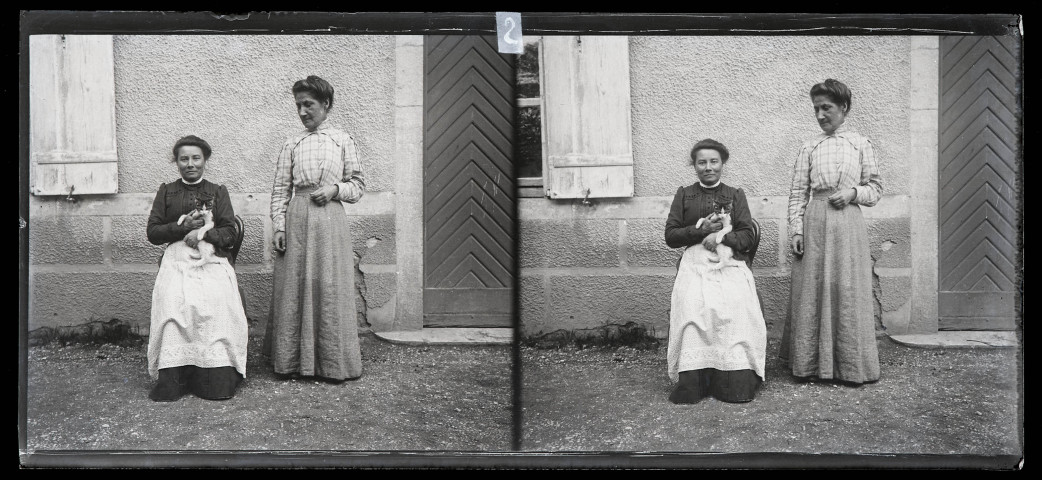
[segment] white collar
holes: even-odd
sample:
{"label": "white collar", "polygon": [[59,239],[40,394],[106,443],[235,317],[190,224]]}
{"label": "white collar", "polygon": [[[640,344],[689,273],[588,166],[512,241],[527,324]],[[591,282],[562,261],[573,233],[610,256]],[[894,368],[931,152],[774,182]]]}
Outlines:
{"label": "white collar", "polygon": [[330,133],[325,130],[333,129],[328,122],[324,122],[313,130],[309,130],[305,128],[304,131],[306,134],[317,133]]}
{"label": "white collar", "polygon": [[184,178],[181,179],[182,182],[187,185],[195,185],[201,183],[203,180],[202,176],[201,178],[194,182],[188,182],[184,180]]}
{"label": "white collar", "polygon": [[722,180],[718,180],[717,182],[712,185],[707,185],[703,183],[700,181],[698,182],[700,186],[707,189],[711,189],[715,188],[719,186]]}

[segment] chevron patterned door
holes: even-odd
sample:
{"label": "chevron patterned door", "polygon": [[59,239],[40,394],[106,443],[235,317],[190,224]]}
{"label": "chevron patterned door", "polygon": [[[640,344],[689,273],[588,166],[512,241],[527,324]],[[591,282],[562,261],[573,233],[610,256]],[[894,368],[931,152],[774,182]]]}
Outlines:
{"label": "chevron patterned door", "polygon": [[1017,253],[1017,161],[1020,118],[1018,84],[1020,60],[1017,41],[1010,37],[942,36],[940,40],[939,211],[939,330],[1013,330]]}
{"label": "chevron patterned door", "polygon": [[515,245],[514,120],[515,57],[508,54],[498,54],[496,37],[466,36],[426,36],[425,40],[424,153],[424,327],[512,327]]}

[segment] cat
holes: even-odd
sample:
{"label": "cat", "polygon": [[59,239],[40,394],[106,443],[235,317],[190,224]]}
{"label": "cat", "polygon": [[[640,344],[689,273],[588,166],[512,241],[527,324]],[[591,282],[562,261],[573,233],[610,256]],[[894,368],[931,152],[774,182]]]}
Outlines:
{"label": "cat", "polygon": [[182,225],[185,220],[198,214],[202,214],[205,223],[203,226],[193,231],[197,236],[198,242],[196,248],[197,252],[189,253],[190,258],[197,260],[193,266],[201,266],[212,261],[216,255],[215,248],[212,244],[203,239],[206,232],[212,229],[215,225],[213,217],[213,198],[206,194],[201,194],[194,199],[195,209],[187,214],[181,216],[176,224]]}
{"label": "cat", "polygon": [[714,233],[717,245],[715,249],[716,256],[710,255],[708,258],[710,262],[717,264],[716,268],[720,268],[733,258],[733,250],[722,243],[724,236],[733,230],[731,217],[732,203],[729,201],[714,201],[714,212],[704,218],[700,218],[696,224],[696,228],[700,228],[705,222],[710,222],[719,221],[723,224],[723,228],[719,231]]}

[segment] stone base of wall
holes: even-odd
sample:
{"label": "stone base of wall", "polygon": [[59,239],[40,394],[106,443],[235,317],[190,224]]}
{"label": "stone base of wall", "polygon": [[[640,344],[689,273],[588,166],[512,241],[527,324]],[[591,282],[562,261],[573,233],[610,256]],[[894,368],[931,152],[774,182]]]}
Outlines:
{"label": "stone base of wall", "polygon": [[[633,321],[645,328],[649,334],[661,339],[668,338],[670,305],[675,272],[662,269],[652,269],[624,272],[572,269],[566,272],[524,271],[520,283],[521,333],[523,338],[533,338],[560,330],[592,329],[609,326],[622,326]],[[779,339],[788,314],[789,294],[789,276],[775,271],[765,271],[754,275],[769,336]]]}
{"label": "stone base of wall", "polygon": [[[138,328],[141,333],[147,335],[150,320],[151,296],[163,247],[148,244],[145,232],[152,194],[123,194],[93,198],[86,197],[73,204],[54,198],[32,198],[30,223],[29,316],[28,328],[77,326],[93,321],[117,319]],[[360,331],[369,332],[369,312],[385,313],[387,303],[393,303],[397,284],[395,257],[396,250],[394,216],[389,213],[391,203],[389,194],[370,194],[365,210],[348,207],[352,228],[352,245],[355,253],[356,301]],[[244,241],[237,260],[236,273],[250,323],[250,335],[264,335],[271,304],[273,262],[270,246],[270,220],[267,215],[267,196],[260,194],[232,194],[234,207],[245,223]]]}
{"label": "stone base of wall", "polygon": [[[662,339],[668,334],[669,297],[680,251],[666,247],[662,236],[670,198],[652,197],[600,202],[591,207],[538,199],[521,200],[520,269],[519,287],[522,336],[635,322]],[[30,227],[30,328],[68,326],[115,318],[147,328],[153,285],[162,248],[148,244],[144,237],[151,194],[126,194],[68,204],[52,199],[32,199]],[[394,322],[398,288],[396,229],[390,195],[373,194],[365,208],[352,210],[352,242],[356,258],[356,299],[361,330],[388,328]],[[915,324],[910,317],[910,224],[904,197],[888,197],[876,207],[866,210],[875,278],[876,315],[879,329],[892,333],[914,333]],[[782,199],[767,197],[750,205],[762,228],[762,241],[752,267],[770,336],[779,337],[788,312],[790,254]],[[236,268],[253,334],[264,334],[271,296],[270,219],[266,218],[266,195],[233,195],[236,212],[245,219],[247,232]]]}
{"label": "stone base of wall", "polygon": [[[573,202],[558,202],[542,199],[521,199],[520,246],[521,279],[519,283],[521,334],[523,338],[535,338],[555,332],[621,326],[633,321],[660,339],[668,336],[670,297],[681,250],[668,248],[664,242],[664,227],[671,197],[640,197],[636,198],[601,200],[589,206]],[[879,332],[902,333],[910,332],[910,226],[905,196],[886,197],[876,207],[864,209],[869,232],[874,278],[875,315]],[[791,255],[787,225],[787,199],[779,197],[758,197],[749,205],[761,228],[761,240],[752,268],[770,338],[780,338],[789,313]]]}
{"label": "stone base of wall", "polygon": [[[118,270],[101,272],[95,271],[79,271],[69,268],[34,268],[30,278],[30,289],[29,330],[44,327],[64,327],[80,325],[93,321],[105,321],[116,319],[136,327],[143,336],[148,334],[153,287],[158,267],[146,272],[147,266],[140,266],[141,271]],[[250,323],[250,335],[263,335],[270,306],[271,273],[260,271],[237,272],[238,282],[245,299],[247,317]]]}

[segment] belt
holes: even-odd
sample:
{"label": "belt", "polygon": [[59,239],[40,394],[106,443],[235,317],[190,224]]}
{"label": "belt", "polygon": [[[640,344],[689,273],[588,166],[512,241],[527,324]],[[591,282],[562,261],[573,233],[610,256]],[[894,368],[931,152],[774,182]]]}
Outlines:
{"label": "belt", "polygon": [[294,196],[312,193],[320,187],[318,184],[313,186],[294,187],[293,192]]}
{"label": "belt", "polygon": [[834,189],[829,189],[825,190],[820,190],[812,192],[812,201],[823,201],[828,199],[832,195],[837,191]]}

